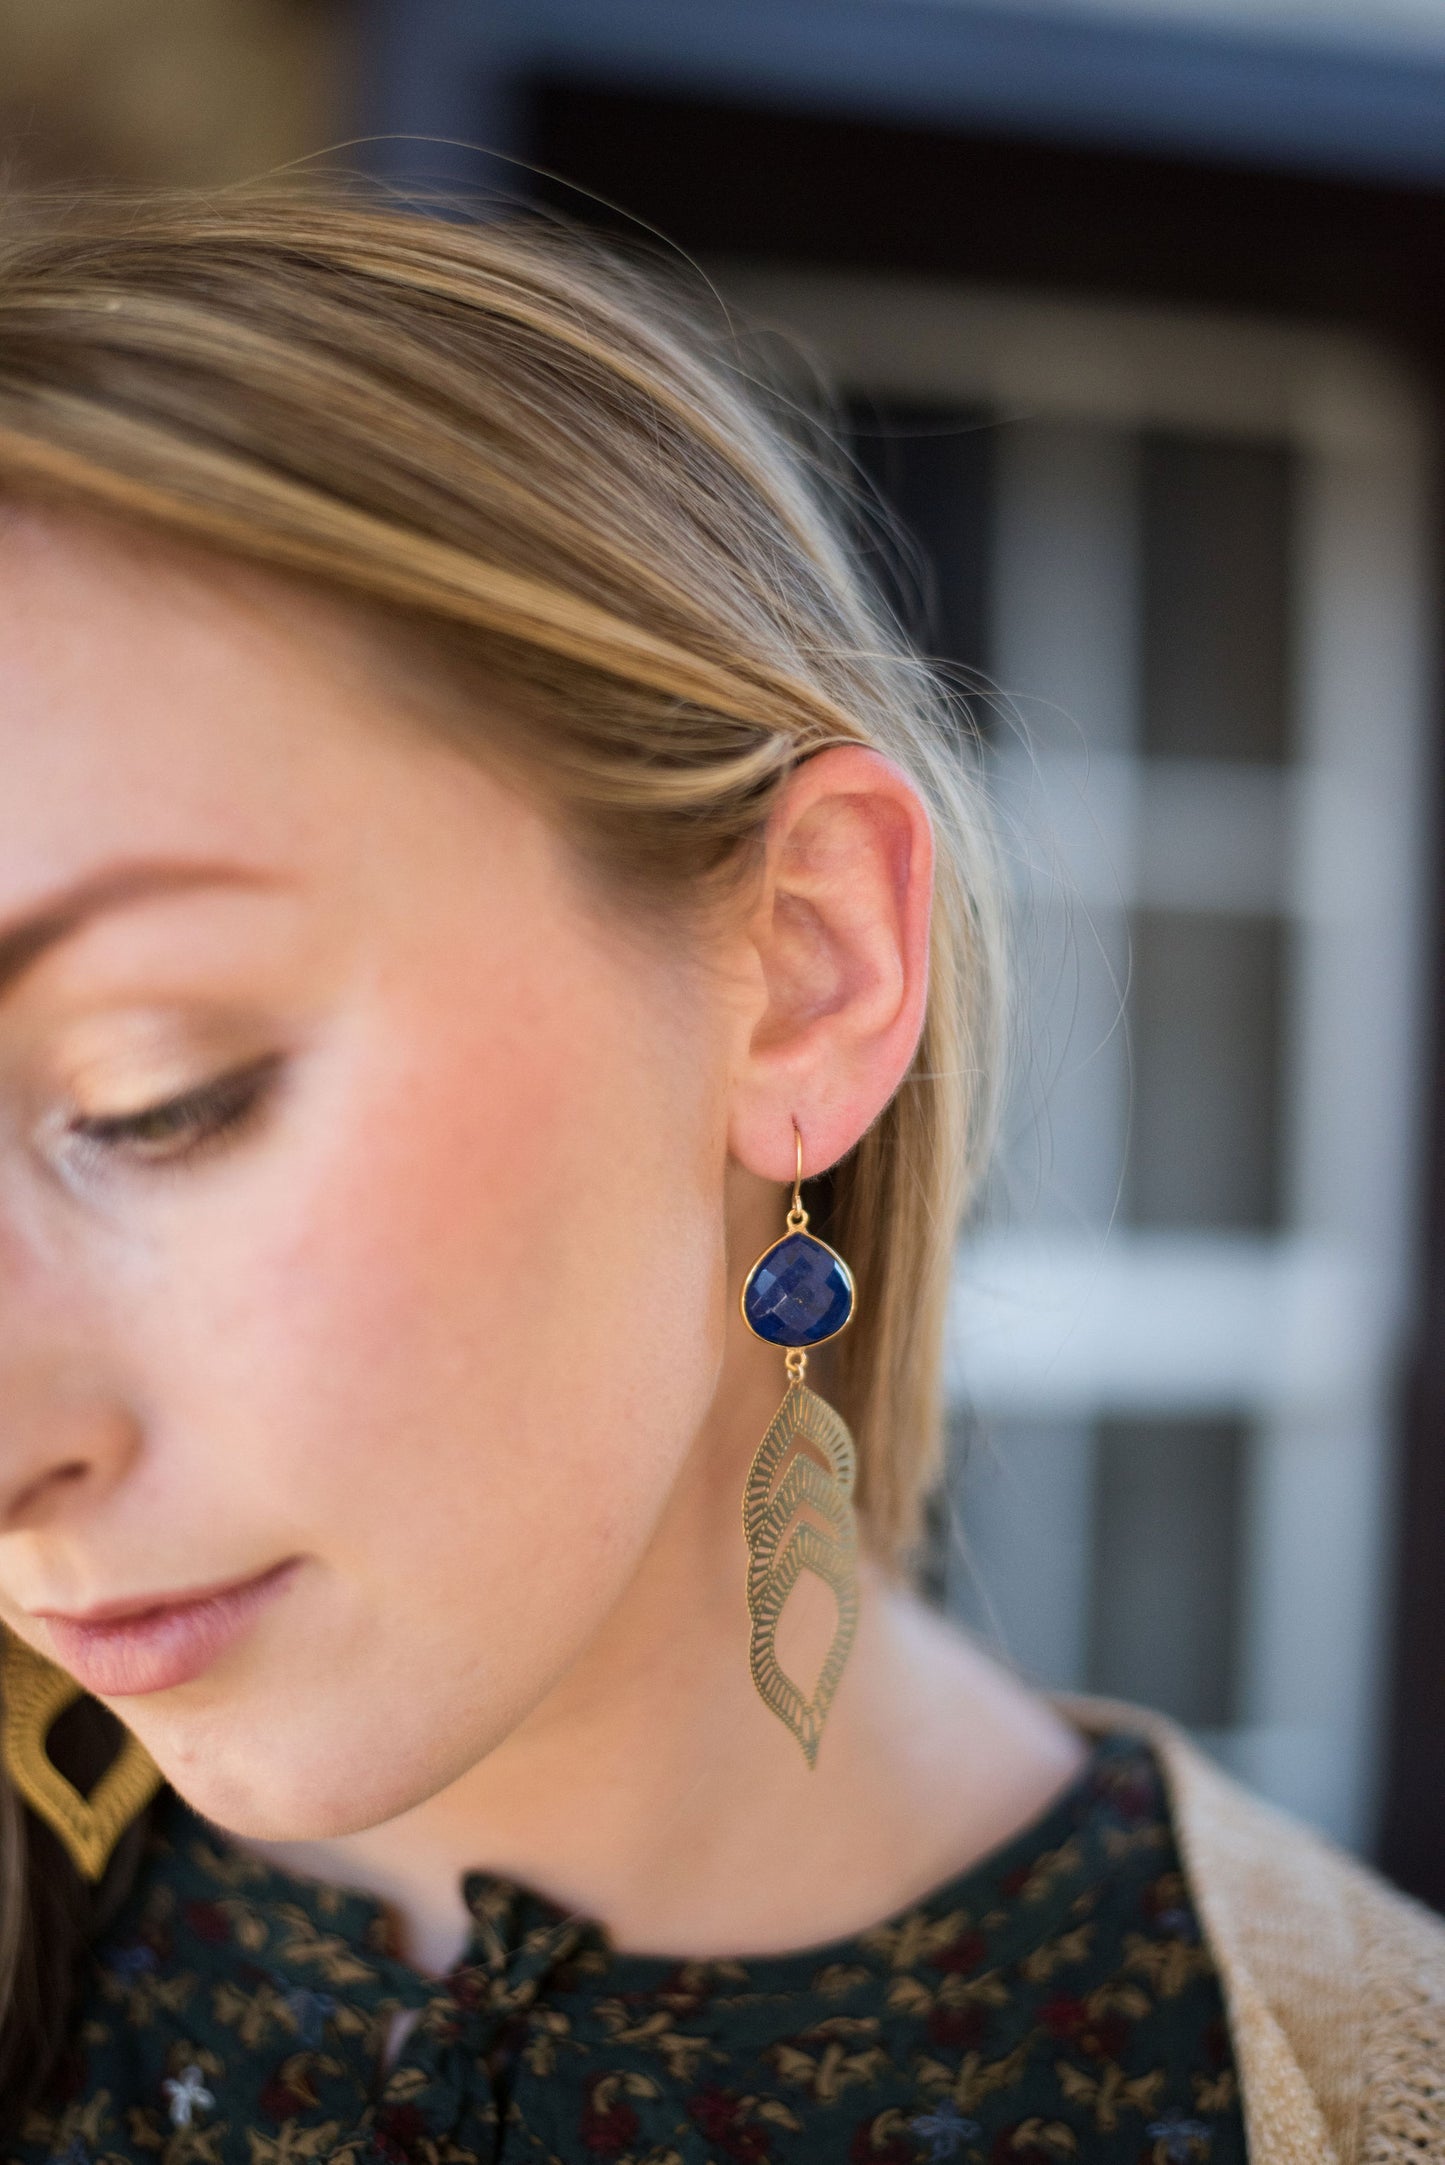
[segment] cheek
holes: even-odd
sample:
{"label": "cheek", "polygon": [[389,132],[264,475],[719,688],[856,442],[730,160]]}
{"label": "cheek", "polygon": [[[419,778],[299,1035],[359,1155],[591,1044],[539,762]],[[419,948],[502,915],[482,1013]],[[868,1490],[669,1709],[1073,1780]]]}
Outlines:
{"label": "cheek", "polygon": [[282,1298],[266,1305],[282,1329],[281,1361],[301,1365],[307,1399],[329,1408],[312,1464],[326,1491],[354,1495],[359,1471],[387,1477],[443,1529],[453,1522],[458,1495],[472,1498],[502,1537],[558,1539],[559,1524],[577,1524],[576,1498],[590,1499],[592,1539],[607,1531],[608,1500],[651,1485],[685,1442],[663,1376],[680,1378],[689,1397],[708,1379],[720,1345],[718,1210],[704,1199],[710,1121],[703,1095],[662,1042],[645,1040],[613,998],[579,985],[562,1000],[527,1008],[518,994],[505,1022],[438,1033],[434,1018],[418,1017],[417,1041],[432,1047],[425,1061],[388,1056],[379,1042],[356,1063],[368,1080],[343,1146],[317,1161],[312,1189],[262,1270]]}
{"label": "cheek", "polygon": [[[380,1744],[407,1734],[410,1750],[384,1756],[424,1793],[475,1758],[538,1699],[600,1624],[640,1557],[715,1388],[725,1309],[720,1199],[724,1122],[694,1036],[666,1034],[622,980],[554,965],[541,998],[524,983],[494,986],[487,1014],[442,1026],[419,986],[410,1012],[392,1001],[357,1029],[326,1140],[308,1131],[248,1194],[217,1248],[230,1256],[229,1273],[188,1258],[189,1375],[171,1369],[175,1431],[211,1439],[204,1476],[213,1510],[263,1529],[272,1549],[218,1560],[217,1575],[298,1547],[317,1560],[296,1591],[296,1629],[284,1647],[286,1726],[277,1727],[278,1679],[258,1657],[251,1691],[258,1730],[241,1754],[277,1794],[300,1782],[302,1817],[328,1809],[311,1785],[330,1776],[359,1796]],[[211,1710],[197,1767],[217,1781],[249,1728],[241,1702]],[[187,1780],[171,1767],[199,1805],[240,1828],[249,1816],[240,1797],[205,1800],[201,1773]],[[191,1759],[198,1738],[178,1727],[179,1748]],[[370,1800],[402,1809],[411,1792]]]}

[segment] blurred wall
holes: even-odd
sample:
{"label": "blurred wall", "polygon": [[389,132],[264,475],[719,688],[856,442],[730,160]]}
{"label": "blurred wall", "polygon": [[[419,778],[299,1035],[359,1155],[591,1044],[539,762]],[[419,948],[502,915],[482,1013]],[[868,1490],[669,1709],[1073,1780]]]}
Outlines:
{"label": "blurred wall", "polygon": [[349,10],[325,0],[0,0],[0,157],[8,174],[32,180],[102,175],[201,184],[233,182],[314,152],[346,134],[355,93],[349,77]]}

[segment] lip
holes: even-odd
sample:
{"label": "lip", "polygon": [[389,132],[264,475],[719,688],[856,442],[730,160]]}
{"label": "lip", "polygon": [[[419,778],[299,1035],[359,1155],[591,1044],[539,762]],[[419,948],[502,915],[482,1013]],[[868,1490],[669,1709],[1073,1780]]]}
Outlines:
{"label": "lip", "polygon": [[56,1660],[90,1693],[107,1698],[139,1696],[169,1689],[197,1678],[242,1637],[269,1602],[285,1590],[301,1559],[293,1557],[249,1578],[170,1595],[99,1604],[79,1615],[45,1609],[31,1612],[44,1626]]}

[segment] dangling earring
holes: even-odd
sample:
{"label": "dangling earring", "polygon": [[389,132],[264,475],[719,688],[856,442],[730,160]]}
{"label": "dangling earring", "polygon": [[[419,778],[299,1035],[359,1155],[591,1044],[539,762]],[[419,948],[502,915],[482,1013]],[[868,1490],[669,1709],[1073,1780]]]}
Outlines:
{"label": "dangling earring", "polygon": [[[857,1610],[857,1529],[851,1502],[856,1470],[855,1442],[839,1414],[804,1384],[808,1350],[837,1336],[851,1320],[855,1299],[853,1279],[842,1258],[810,1232],[801,1200],[803,1141],[795,1120],[796,1170],[785,1234],[753,1264],[740,1293],[743,1318],[755,1335],[785,1349],[786,1394],[753,1459],[744,1489],[743,1522],[748,1551],[747,1597],[751,1621],[749,1667],[762,1700],[795,1734],[810,1766],[815,1764],[821,1731],[854,1639]],[[838,1611],[834,1634],[811,1697],[805,1695],[777,1662],[776,1632],[785,1601],[803,1569],[810,1569],[832,1589]]]}
{"label": "dangling earring", "polygon": [[44,1658],[12,1632],[6,1630],[0,1666],[0,1689],[3,1693],[3,1721],[0,1725],[0,1751],[7,1774],[24,1801],[57,1834],[82,1878],[98,1883],[121,1835],[159,1790],[163,1776],[138,1739],[127,1731],[119,1752],[89,1797],[83,1796],[49,1759],[45,1744],[56,1718],[84,1694],[80,1686],[64,1671]]}

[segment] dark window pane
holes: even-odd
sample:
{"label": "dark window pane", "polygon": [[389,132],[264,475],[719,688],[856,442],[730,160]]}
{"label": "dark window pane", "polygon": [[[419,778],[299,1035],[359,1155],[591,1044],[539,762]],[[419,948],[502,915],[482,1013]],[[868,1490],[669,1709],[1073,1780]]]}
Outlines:
{"label": "dark window pane", "polygon": [[1149,435],[1142,442],[1142,624],[1143,744],[1146,754],[1276,762],[1288,756],[1291,657],[1289,576],[1292,459],[1284,448],[1189,437]]}
{"label": "dark window pane", "polygon": [[988,670],[988,609],[993,427],[984,411],[859,398],[848,404],[845,425],[849,450],[901,533],[902,545],[866,531],[863,546],[888,605],[916,643],[932,657],[973,670]]}
{"label": "dark window pane", "polygon": [[1246,1433],[1237,1420],[1105,1420],[1097,1432],[1094,1575],[1090,1617],[1088,1666],[1090,1689],[1155,1707],[1194,1727],[1223,1727],[1236,1720],[1237,1643]]}
{"label": "dark window pane", "polygon": [[1134,922],[1130,1012],[1134,1083],[1127,1179],[1128,1213],[1137,1224],[1160,1227],[1270,1229],[1281,1221],[1281,1083],[1285,932],[1278,919],[1143,911]]}

